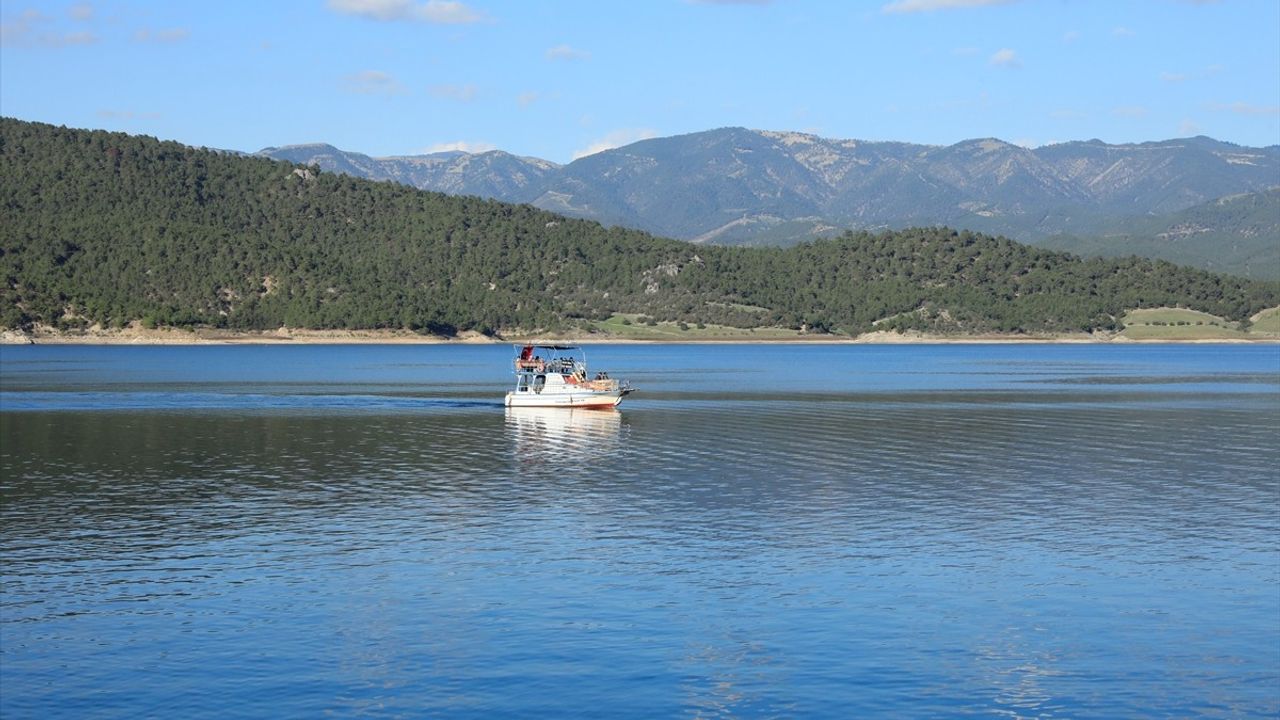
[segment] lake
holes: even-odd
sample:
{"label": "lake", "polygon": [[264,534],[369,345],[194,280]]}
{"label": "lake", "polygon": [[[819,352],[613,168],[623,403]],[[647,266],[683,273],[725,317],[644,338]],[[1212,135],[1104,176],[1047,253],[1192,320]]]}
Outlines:
{"label": "lake", "polygon": [[510,346],[407,346],[5,347],[0,350],[0,714],[7,718],[182,717],[909,717],[965,715],[1017,717],[1276,716],[1280,706],[1280,347],[1248,345],[682,345],[588,346],[589,363],[640,388],[616,411],[504,409]]}

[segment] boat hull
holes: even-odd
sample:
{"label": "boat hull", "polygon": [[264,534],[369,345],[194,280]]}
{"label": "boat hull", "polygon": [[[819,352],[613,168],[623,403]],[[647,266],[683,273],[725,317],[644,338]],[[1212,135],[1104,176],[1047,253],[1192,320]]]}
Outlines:
{"label": "boat hull", "polygon": [[577,408],[605,408],[617,406],[621,401],[625,393],[617,391],[613,392],[533,393],[525,393],[507,392],[504,404],[508,407],[554,407]]}

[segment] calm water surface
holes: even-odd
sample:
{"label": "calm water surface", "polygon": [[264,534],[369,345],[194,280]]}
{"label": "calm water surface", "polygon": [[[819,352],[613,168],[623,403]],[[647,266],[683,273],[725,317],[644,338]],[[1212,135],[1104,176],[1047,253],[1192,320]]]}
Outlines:
{"label": "calm water surface", "polygon": [[974,715],[1007,717],[1276,716],[1280,709],[1280,349],[1276,346],[591,346],[587,359],[642,388],[619,412],[504,410],[509,347],[6,347],[0,350],[0,714],[7,718],[166,717],[881,717]]}

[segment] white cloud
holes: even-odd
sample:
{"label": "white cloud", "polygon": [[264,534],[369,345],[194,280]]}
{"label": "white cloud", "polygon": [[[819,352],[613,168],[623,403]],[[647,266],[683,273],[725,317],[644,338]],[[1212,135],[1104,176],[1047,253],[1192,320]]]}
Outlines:
{"label": "white cloud", "polygon": [[78,31],[62,35],[46,36],[42,39],[42,43],[51,47],[61,47],[81,45],[88,45],[98,43],[99,37],[95,34],[88,31]]}
{"label": "white cloud", "polygon": [[455,100],[461,102],[469,102],[473,100],[477,93],[477,88],[473,85],[458,85],[445,84],[431,86],[428,90],[431,95],[440,98]]}
{"label": "white cloud", "polygon": [[1119,117],[1132,118],[1144,118],[1149,114],[1149,110],[1142,106],[1133,105],[1131,106],[1121,106],[1117,107],[1112,110],[1112,115]]}
{"label": "white cloud", "polygon": [[1018,0],[895,0],[881,7],[881,11],[888,14],[899,13],[932,12],[937,10],[967,8],[1008,4]]}
{"label": "white cloud", "polygon": [[567,44],[563,44],[546,50],[546,57],[551,60],[577,61],[590,59],[591,55],[589,52],[573,48]]}
{"label": "white cloud", "polygon": [[1022,62],[1013,49],[1004,48],[999,50],[990,57],[989,62],[992,66],[1011,68],[1018,68],[1022,66]]}
{"label": "white cloud", "polygon": [[186,40],[190,35],[190,29],[183,27],[167,29],[155,30],[154,31],[148,28],[142,28],[135,32],[133,38],[135,42],[144,43],[151,43],[168,44],[180,42]]}
{"label": "white cloud", "polygon": [[1192,136],[1201,134],[1202,130],[1201,126],[1189,119],[1183,119],[1179,125],[1178,130],[1178,136]]}
{"label": "white cloud", "polygon": [[89,2],[82,2],[71,6],[68,10],[68,13],[71,18],[78,21],[86,21],[91,20],[94,14],[94,8]]}
{"label": "white cloud", "polygon": [[384,22],[399,21],[422,22],[437,24],[464,24],[480,22],[486,19],[484,15],[470,8],[463,3],[451,0],[429,0],[419,3],[408,0],[328,0],[328,6],[332,11]]}
{"label": "white cloud", "polygon": [[426,148],[425,152],[429,154],[445,152],[462,152],[470,154],[475,154],[487,152],[499,149],[493,143],[481,142],[457,141],[448,143],[439,143]]}
{"label": "white cloud", "polygon": [[0,44],[7,46],[25,43],[29,39],[35,25],[49,19],[34,9],[26,9],[17,19],[10,22],[0,23]]}
{"label": "white cloud", "polygon": [[607,135],[592,142],[587,147],[574,152],[571,159],[575,160],[604,151],[630,144],[638,141],[657,137],[659,133],[650,129],[620,129],[612,132]]}
{"label": "white cloud", "polygon": [[47,32],[37,33],[38,27],[53,20],[34,9],[27,9],[18,16],[16,20],[0,24],[0,46],[13,47],[22,47],[39,46],[51,48],[60,48],[72,46],[89,45],[98,42],[99,38],[95,33],[88,31],[78,31],[67,33]]}
{"label": "white cloud", "polygon": [[352,93],[368,95],[402,95],[406,92],[403,86],[391,75],[382,71],[366,70],[343,77],[345,91]]}
{"label": "white cloud", "polygon": [[1208,105],[1208,109],[1216,111],[1226,111],[1241,115],[1257,116],[1262,115],[1276,115],[1280,114],[1280,105],[1272,105],[1266,106],[1253,104],[1244,102],[1236,102],[1232,103],[1212,103]]}
{"label": "white cloud", "polygon": [[1187,75],[1180,73],[1162,72],[1159,77],[1162,81],[1172,83],[1180,83],[1187,80]]}
{"label": "white cloud", "polygon": [[1049,117],[1056,119],[1082,119],[1087,117],[1087,114],[1078,110],[1070,108],[1060,108],[1049,113]]}

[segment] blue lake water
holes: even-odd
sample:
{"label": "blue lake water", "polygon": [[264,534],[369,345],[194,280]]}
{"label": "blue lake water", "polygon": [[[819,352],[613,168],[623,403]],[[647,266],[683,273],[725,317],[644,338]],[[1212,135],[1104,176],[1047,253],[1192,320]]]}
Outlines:
{"label": "blue lake water", "polygon": [[644,345],[587,347],[590,364],[641,388],[617,412],[503,409],[511,349],[505,346],[2,347],[0,355],[0,717],[422,717],[1244,717],[1280,715],[1280,346],[951,345],[947,346]]}

